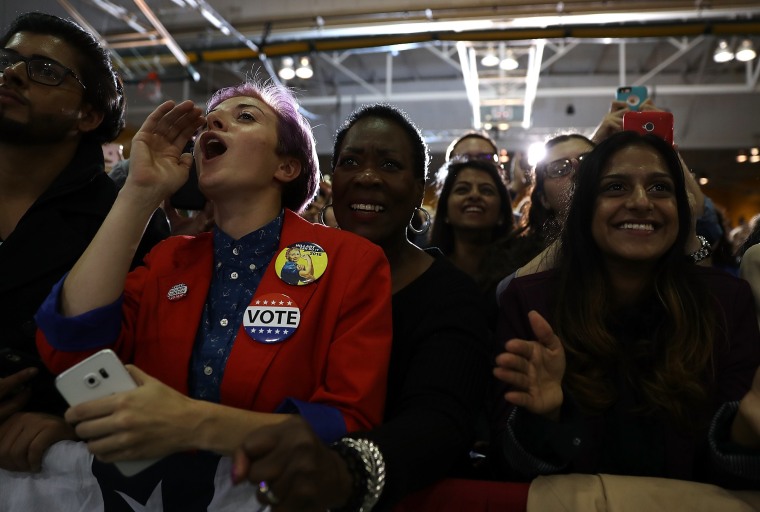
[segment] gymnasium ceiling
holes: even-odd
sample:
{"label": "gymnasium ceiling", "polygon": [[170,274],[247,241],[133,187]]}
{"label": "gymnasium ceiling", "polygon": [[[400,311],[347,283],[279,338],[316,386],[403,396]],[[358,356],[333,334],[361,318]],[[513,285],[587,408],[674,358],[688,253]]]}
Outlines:
{"label": "gymnasium ceiling", "polygon": [[[0,23],[4,26],[21,11],[38,10],[73,18],[97,34],[111,50],[126,84],[130,125],[135,129],[158,102],[170,98],[203,101],[217,88],[239,82],[249,75],[271,76],[287,57],[310,57],[314,77],[290,80],[315,128],[320,154],[330,154],[333,130],[350,111],[364,103],[382,101],[400,105],[419,124],[434,151],[440,154],[451,139],[474,127],[490,127],[499,144],[514,152],[561,130],[591,131],[604,114],[619,85],[646,85],[656,104],[675,113],[677,143],[688,154],[694,154],[692,166],[711,180],[711,186],[757,188],[760,164],[736,164],[736,155],[760,147],[760,60],[717,64],[711,56],[720,38],[734,47],[748,37],[760,49],[760,4],[757,0],[713,1],[570,0],[555,2],[482,1],[254,0],[4,0],[0,8]],[[511,50],[520,66],[512,71],[483,67],[479,60],[490,48],[503,56]]]}

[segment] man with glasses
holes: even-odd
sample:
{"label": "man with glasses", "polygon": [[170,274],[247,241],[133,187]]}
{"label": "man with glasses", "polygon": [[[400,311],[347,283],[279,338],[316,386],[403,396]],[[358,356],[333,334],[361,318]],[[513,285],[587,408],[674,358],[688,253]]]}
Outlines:
{"label": "man with glasses", "polygon": [[60,417],[65,406],[53,387],[52,378],[42,366],[33,373],[17,371],[36,361],[34,313],[55,283],[72,267],[94,236],[116,197],[116,188],[105,172],[101,144],[114,140],[124,127],[124,99],[121,86],[107,52],[94,37],[73,22],[42,13],[27,13],[16,18],[0,39],[0,469],[19,470],[38,470],[43,453],[55,441],[74,438],[73,430]]}

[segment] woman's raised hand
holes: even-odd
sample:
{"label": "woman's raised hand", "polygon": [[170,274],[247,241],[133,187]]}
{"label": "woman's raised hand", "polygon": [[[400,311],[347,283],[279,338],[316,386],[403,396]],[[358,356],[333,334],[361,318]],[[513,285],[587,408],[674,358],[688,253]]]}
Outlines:
{"label": "woman's raised hand", "polygon": [[565,370],[565,353],[561,342],[547,321],[537,311],[531,311],[528,315],[531,326],[537,340],[510,339],[505,345],[506,351],[497,356],[493,375],[511,387],[505,394],[506,400],[535,414],[542,415],[555,420],[559,419],[559,412],[563,401],[562,380]]}
{"label": "woman's raised hand", "polygon": [[193,156],[183,152],[186,145],[196,131],[205,121],[201,109],[195,106],[193,102],[188,100],[178,104],[168,101],[160,105],[148,116],[140,129],[133,138],[131,151],[129,173],[124,188],[128,190],[136,190],[143,199],[157,200],[156,206],[180,187],[187,179]]}

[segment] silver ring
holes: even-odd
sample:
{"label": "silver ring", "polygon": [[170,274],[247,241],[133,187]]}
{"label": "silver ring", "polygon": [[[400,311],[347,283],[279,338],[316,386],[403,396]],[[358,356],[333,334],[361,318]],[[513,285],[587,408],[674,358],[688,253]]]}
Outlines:
{"label": "silver ring", "polygon": [[266,481],[261,481],[258,485],[258,493],[265,498],[267,502],[271,505],[275,506],[280,503],[280,499],[275,495]]}

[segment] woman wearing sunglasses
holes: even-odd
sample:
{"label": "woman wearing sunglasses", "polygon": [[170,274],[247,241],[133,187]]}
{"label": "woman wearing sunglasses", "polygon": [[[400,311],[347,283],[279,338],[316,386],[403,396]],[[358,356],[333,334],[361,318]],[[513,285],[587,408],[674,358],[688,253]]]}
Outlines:
{"label": "woman wearing sunglasses", "polygon": [[583,157],[594,148],[594,142],[579,134],[562,134],[551,139],[545,143],[546,156],[535,167],[534,183],[530,196],[530,207],[527,215],[522,218],[512,236],[499,242],[483,261],[482,287],[489,291],[496,290],[496,295],[506,287],[514,272],[540,254],[554,241],[561,231],[578,169]]}

